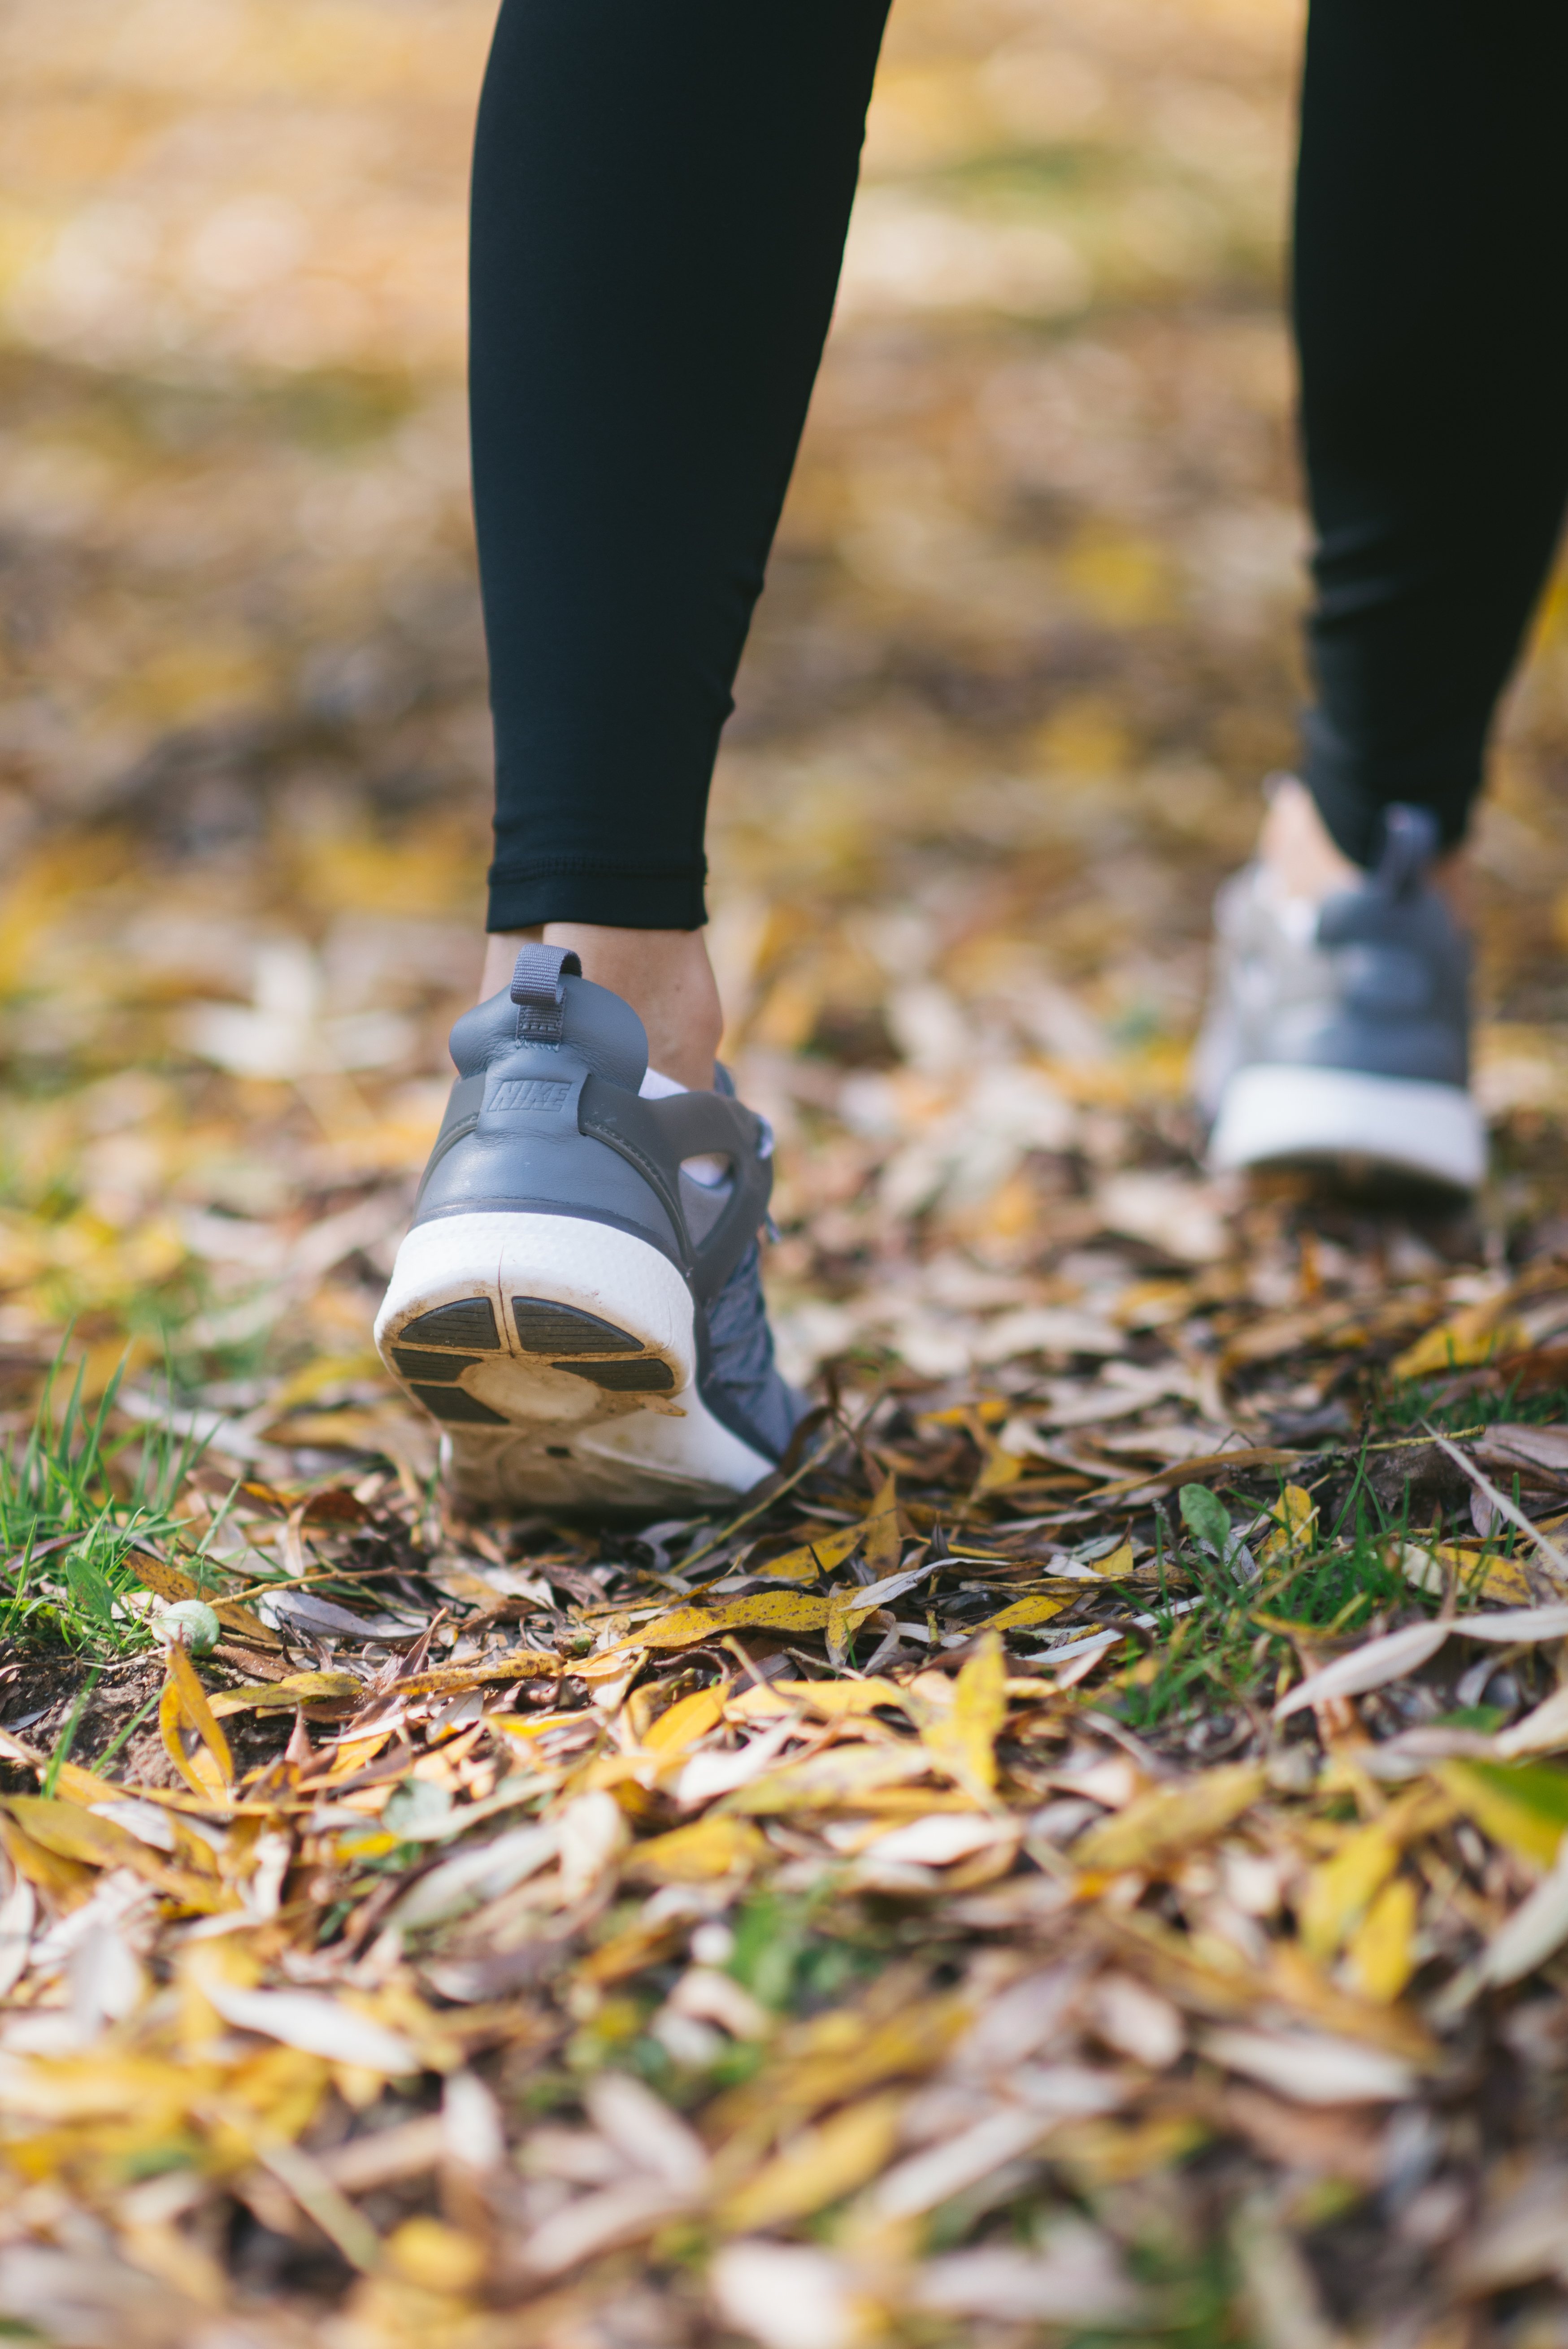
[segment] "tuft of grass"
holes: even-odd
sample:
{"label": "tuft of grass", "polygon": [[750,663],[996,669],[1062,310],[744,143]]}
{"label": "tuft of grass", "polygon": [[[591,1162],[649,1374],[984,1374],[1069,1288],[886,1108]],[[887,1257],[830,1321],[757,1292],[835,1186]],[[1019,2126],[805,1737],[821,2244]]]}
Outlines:
{"label": "tuft of grass", "polygon": [[[171,1508],[200,1447],[153,1427],[111,1434],[109,1423],[119,1378],[118,1371],[90,1413],[82,1402],[83,1366],[79,1366],[63,1407],[57,1402],[64,1345],[46,1382],[31,1428],[20,1444],[0,1451],[0,1640],[16,1649],[67,1651],[99,1664],[150,1646],[151,1635],[128,1597],[141,1588],[126,1558],[133,1546],[161,1544],[178,1530]],[[116,1465],[135,1446],[129,1472]]]}
{"label": "tuft of grass", "polygon": [[1378,1402],[1378,1417],[1390,1435],[1408,1431],[1413,1440],[1419,1440],[1428,1424],[1445,1433],[1499,1423],[1556,1425],[1568,1420],[1568,1387],[1550,1387],[1521,1393],[1517,1377],[1502,1388],[1490,1390],[1461,1371],[1420,1381],[1389,1384]]}
{"label": "tuft of grass", "polygon": [[[1274,1625],[1293,1624],[1325,1640],[1349,1638],[1380,1616],[1435,1602],[1414,1590],[1389,1558],[1391,1542],[1406,1537],[1407,1508],[1394,1516],[1382,1510],[1359,1473],[1332,1521],[1320,1524],[1316,1541],[1251,1579],[1246,1533],[1260,1515],[1256,1499],[1231,1493],[1235,1515],[1214,1495],[1187,1515],[1189,1537],[1161,1557],[1173,1586],[1163,1601],[1140,1603],[1154,1616],[1148,1656],[1125,1680],[1116,1709],[1130,1725],[1148,1730],[1175,1719],[1189,1722],[1219,1708],[1264,1704],[1271,1697],[1281,1667],[1293,1652],[1288,1635]],[[1178,1591],[1199,1603],[1176,1612]]]}

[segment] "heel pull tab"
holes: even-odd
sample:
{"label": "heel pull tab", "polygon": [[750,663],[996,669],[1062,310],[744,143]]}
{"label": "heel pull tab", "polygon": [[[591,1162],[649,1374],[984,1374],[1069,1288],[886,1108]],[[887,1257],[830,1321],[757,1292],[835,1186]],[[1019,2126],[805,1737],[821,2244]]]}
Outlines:
{"label": "heel pull tab", "polygon": [[564,978],[581,975],[580,958],[575,951],[530,940],[518,952],[509,991],[511,999],[519,1006],[515,1033],[519,1041],[559,1046],[562,1039],[565,1006]]}
{"label": "heel pull tab", "polygon": [[1390,900],[1398,900],[1417,894],[1437,853],[1439,835],[1438,820],[1428,808],[1407,803],[1391,803],[1384,809],[1384,842],[1371,881],[1378,894]]}

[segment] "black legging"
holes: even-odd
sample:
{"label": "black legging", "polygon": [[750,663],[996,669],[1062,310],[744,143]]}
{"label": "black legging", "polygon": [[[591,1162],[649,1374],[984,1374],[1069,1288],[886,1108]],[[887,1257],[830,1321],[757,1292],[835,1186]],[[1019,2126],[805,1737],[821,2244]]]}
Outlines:
{"label": "black legging", "polygon": [[1307,626],[1316,701],[1306,720],[1306,779],[1340,846],[1363,864],[1376,852],[1381,808],[1397,800],[1430,806],[1449,844],[1460,838],[1481,779],[1486,736],[1552,558],[1568,491],[1568,314],[1563,262],[1561,144],[1568,86],[1568,10],[1562,0],[1312,0],[1304,79],[1293,282],[1317,598]]}
{"label": "black legging", "polygon": [[[480,110],[473,186],[472,396],[475,503],[497,748],[497,819],[488,926],[509,930],[552,919],[689,929],[704,920],[702,832],[713,759],[829,321],[886,0],[504,0]],[[1428,803],[1455,841],[1479,786],[1485,737],[1549,562],[1568,488],[1568,331],[1557,277],[1556,143],[1568,79],[1568,6],[1541,0],[1313,0],[1304,90],[1294,279],[1318,600],[1308,626],[1317,698],[1307,721],[1306,776],[1335,838],[1361,863],[1376,853],[1381,807],[1397,799]]]}

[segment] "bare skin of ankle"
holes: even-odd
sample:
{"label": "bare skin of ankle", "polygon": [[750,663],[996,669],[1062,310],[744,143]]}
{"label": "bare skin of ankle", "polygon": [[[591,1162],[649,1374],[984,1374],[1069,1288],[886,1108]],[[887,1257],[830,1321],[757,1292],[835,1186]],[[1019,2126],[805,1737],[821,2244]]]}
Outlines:
{"label": "bare skin of ankle", "polygon": [[[1324,823],[1310,792],[1295,777],[1284,777],[1275,787],[1259,835],[1258,861],[1269,869],[1285,895],[1318,902],[1335,892],[1359,885],[1366,874],[1339,850]],[[1432,865],[1431,885],[1444,895],[1456,920],[1466,929],[1471,923],[1471,872],[1467,852],[1461,848]]]}
{"label": "bare skin of ankle", "polygon": [[508,988],[519,947],[532,939],[576,951],[585,977],[621,996],[638,1011],[648,1033],[650,1067],[691,1090],[711,1090],[724,1020],[702,931],[647,930],[564,923],[488,936],[480,1000]]}

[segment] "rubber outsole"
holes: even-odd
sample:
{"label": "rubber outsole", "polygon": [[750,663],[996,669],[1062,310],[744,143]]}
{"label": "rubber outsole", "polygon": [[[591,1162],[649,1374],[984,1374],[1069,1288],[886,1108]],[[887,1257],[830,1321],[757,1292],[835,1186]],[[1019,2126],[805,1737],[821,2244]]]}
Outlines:
{"label": "rubber outsole", "polygon": [[574,1216],[521,1213],[454,1216],[418,1226],[402,1241],[375,1330],[379,1350],[400,1387],[442,1425],[450,1482],[471,1501],[558,1511],[647,1514],[726,1499],[749,1489],[774,1464],[718,1422],[699,1393],[693,1300],[680,1272],[651,1245],[617,1228]]}
{"label": "rubber outsole", "polygon": [[1462,1193],[1473,1190],[1484,1177],[1487,1154],[1484,1123],[1471,1096],[1459,1086],[1309,1066],[1258,1064],[1237,1071],[1224,1089],[1210,1144],[1209,1163],[1216,1174],[1274,1167],[1344,1168],[1356,1179],[1379,1174]]}

